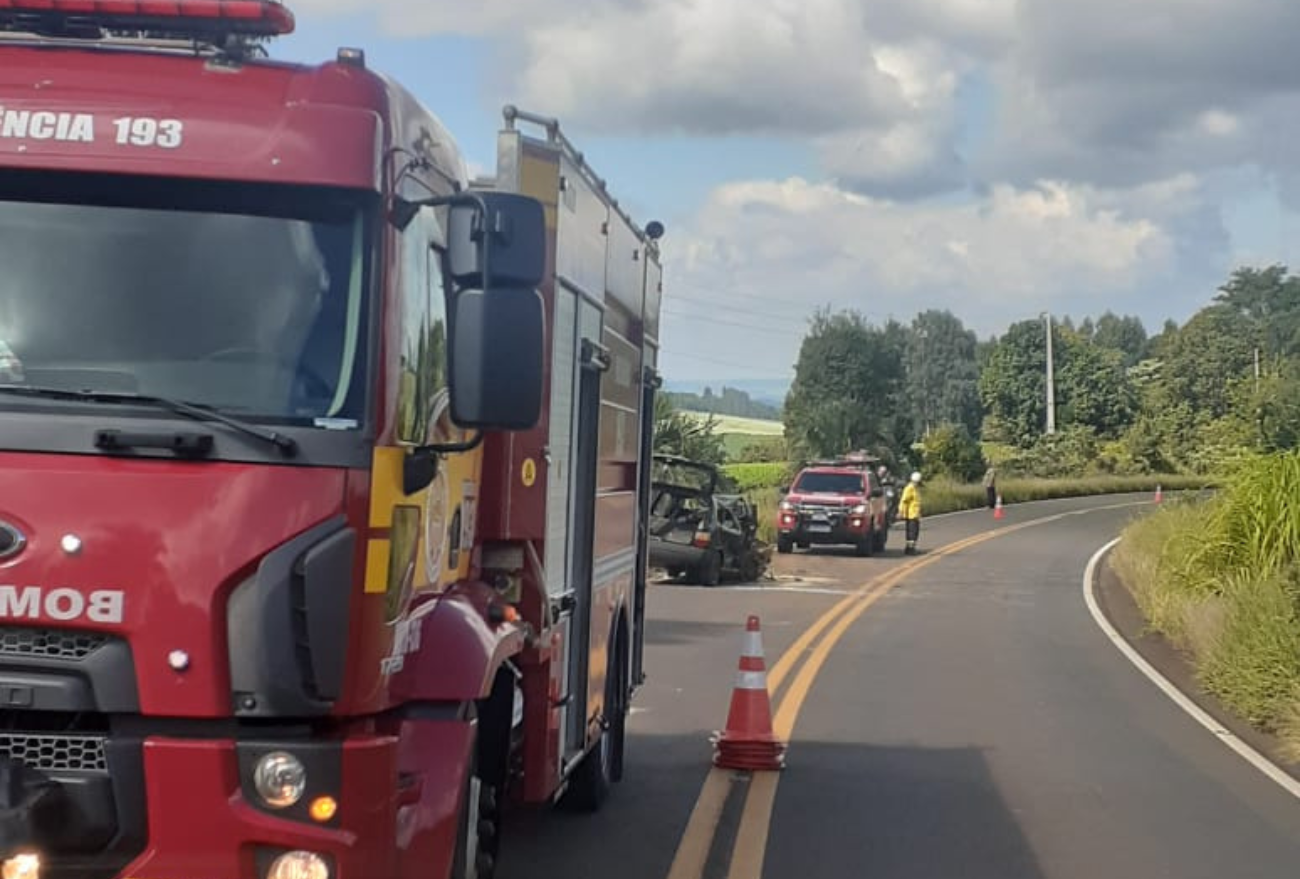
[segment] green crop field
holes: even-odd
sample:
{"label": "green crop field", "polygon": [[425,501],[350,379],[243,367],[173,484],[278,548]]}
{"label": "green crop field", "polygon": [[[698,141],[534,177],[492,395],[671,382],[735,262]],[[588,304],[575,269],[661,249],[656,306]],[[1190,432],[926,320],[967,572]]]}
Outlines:
{"label": "green crop field", "polygon": [[[723,435],[766,436],[782,436],[785,428],[781,422],[724,415],[714,416],[717,433]],[[704,419],[709,416],[705,413],[698,413],[692,412],[688,414],[695,418]]]}

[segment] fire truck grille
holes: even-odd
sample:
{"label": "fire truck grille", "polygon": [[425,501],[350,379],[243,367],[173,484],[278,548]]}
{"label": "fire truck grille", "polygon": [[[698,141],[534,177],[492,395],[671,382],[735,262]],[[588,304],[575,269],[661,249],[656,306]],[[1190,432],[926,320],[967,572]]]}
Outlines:
{"label": "fire truck grille", "polygon": [[109,642],[109,636],[93,632],[4,626],[0,628],[0,655],[32,657],[71,660],[82,660]]}
{"label": "fire truck grille", "polygon": [[103,772],[108,770],[103,737],[79,735],[12,733],[0,733],[0,757],[8,758],[33,769],[44,771],[86,771]]}

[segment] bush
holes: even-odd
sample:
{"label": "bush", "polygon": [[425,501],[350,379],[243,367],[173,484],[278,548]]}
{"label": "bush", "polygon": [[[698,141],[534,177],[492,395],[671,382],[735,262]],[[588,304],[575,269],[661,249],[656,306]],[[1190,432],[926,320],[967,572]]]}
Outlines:
{"label": "bush", "polygon": [[984,470],[984,461],[980,446],[964,425],[944,425],[927,434],[922,447],[923,468],[929,477],[946,477],[963,482],[978,479]]}
{"label": "bush", "polygon": [[788,456],[785,438],[778,436],[729,435],[728,440],[729,449],[734,445],[739,446],[739,450],[731,456],[733,463],[769,463],[786,461]]}
{"label": "bush", "polygon": [[1112,561],[1152,627],[1189,652],[1201,683],[1232,710],[1259,728],[1279,733],[1291,758],[1300,760],[1300,452],[1248,459],[1234,467],[1227,491],[1210,501],[1173,505],[1129,527]]}
{"label": "bush", "polygon": [[765,489],[775,489],[787,486],[793,477],[791,464],[783,463],[742,463],[724,465],[722,471],[736,482],[742,494]]}

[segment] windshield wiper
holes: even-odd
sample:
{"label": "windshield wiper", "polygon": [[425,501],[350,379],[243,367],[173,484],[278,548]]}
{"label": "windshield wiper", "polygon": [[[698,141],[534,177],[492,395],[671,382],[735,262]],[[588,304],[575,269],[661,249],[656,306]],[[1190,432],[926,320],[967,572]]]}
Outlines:
{"label": "windshield wiper", "polygon": [[132,393],[85,390],[79,391],[28,385],[0,384],[0,393],[41,398],[96,402],[120,405],[142,405],[162,409],[201,421],[212,421],[223,424],[241,433],[274,445],[288,458],[297,453],[297,443],[293,438],[272,430],[262,428],[224,414],[209,406],[166,398]]}

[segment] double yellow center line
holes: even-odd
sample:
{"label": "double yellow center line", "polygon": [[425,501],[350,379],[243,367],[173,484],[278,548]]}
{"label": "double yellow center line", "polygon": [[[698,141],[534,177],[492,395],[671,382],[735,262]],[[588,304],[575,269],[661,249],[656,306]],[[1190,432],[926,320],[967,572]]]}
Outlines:
{"label": "double yellow center line", "polygon": [[[786,692],[781,696],[773,718],[774,733],[780,740],[789,741],[805,699],[833,649],[856,620],[908,576],[944,558],[984,542],[1025,529],[1092,512],[1144,505],[1144,500],[1062,513],[992,530],[945,545],[927,555],[902,564],[872,579],[828,609],[786,650],[768,674],[768,691],[774,696],[802,659],[803,663]],[[666,879],[701,879],[735,773],[715,767],[708,772]],[[752,774],[732,853],[727,879],[761,879],[772,812],[780,776],[777,771]]]}

